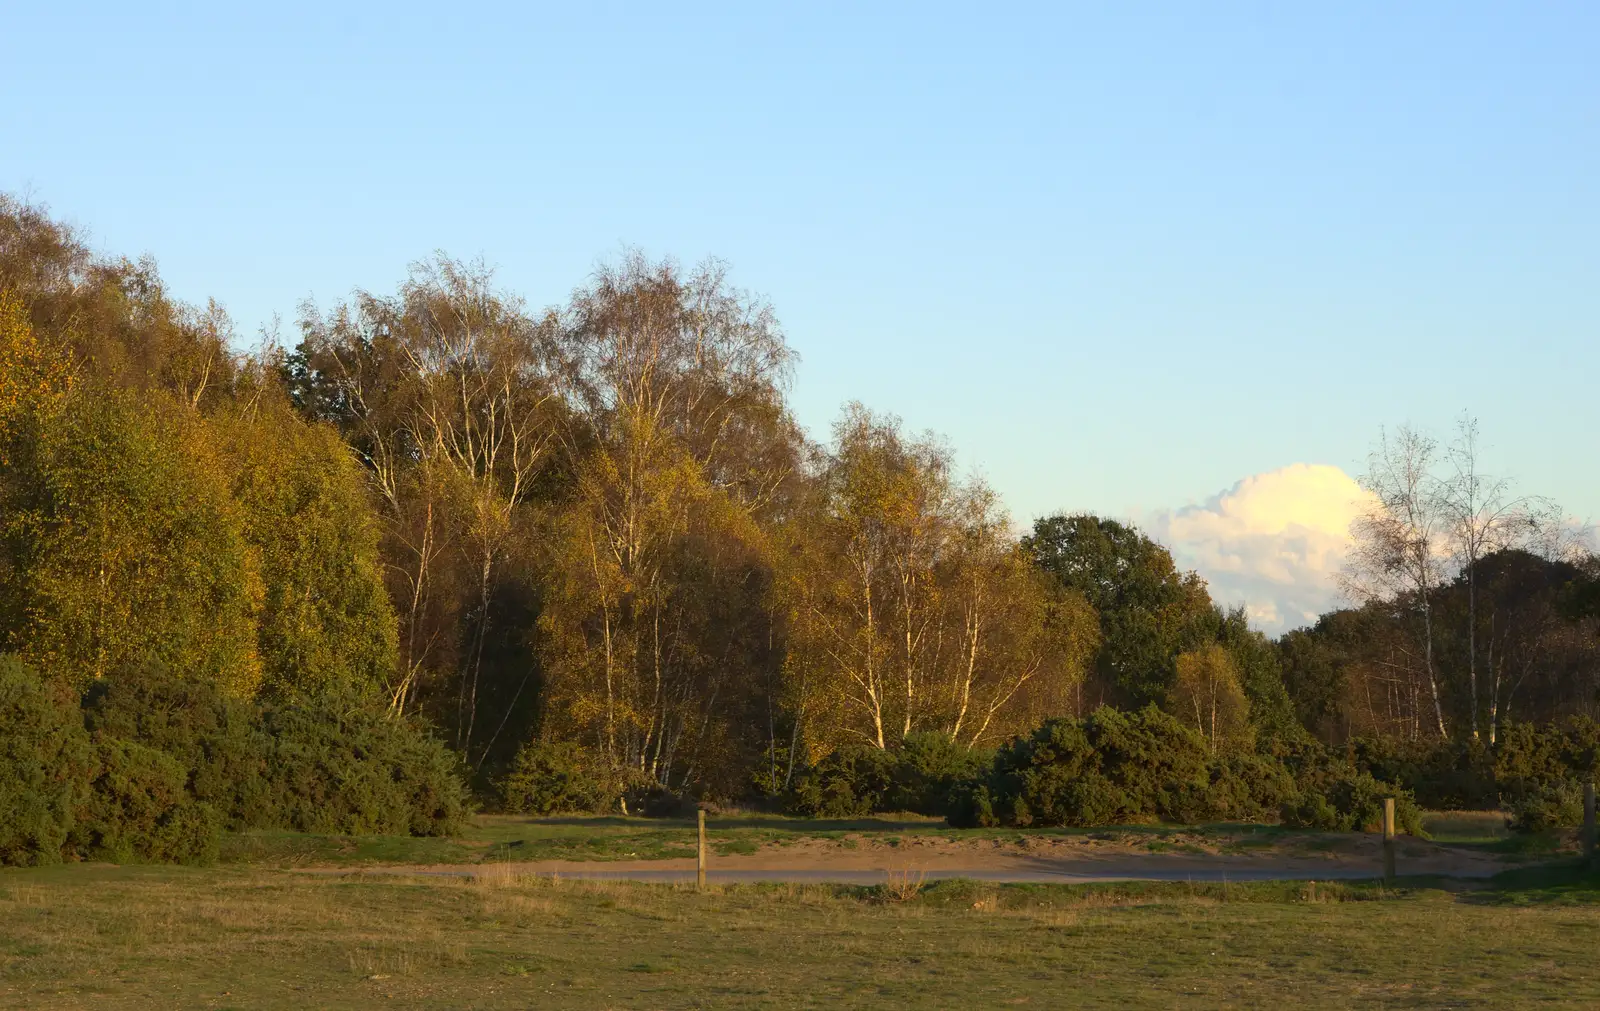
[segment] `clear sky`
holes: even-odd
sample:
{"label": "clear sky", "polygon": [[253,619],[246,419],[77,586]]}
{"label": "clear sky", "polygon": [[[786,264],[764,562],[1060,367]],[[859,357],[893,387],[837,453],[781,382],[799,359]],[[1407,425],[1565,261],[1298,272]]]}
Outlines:
{"label": "clear sky", "polygon": [[[1302,580],[1322,571],[1289,534],[1339,512],[1340,471],[1357,474],[1380,425],[1410,421],[1443,434],[1463,408],[1480,416],[1493,467],[1587,519],[1600,518],[1600,57],[1600,3],[1582,2],[939,5],[308,4],[17,4],[6,14],[0,81],[0,188],[47,204],[110,252],[153,253],[179,297],[222,300],[247,336],[309,295],[325,303],[357,286],[391,288],[411,261],[436,250],[485,259],[536,306],[557,300],[624,244],[687,261],[722,256],[739,284],[769,296],[802,358],[792,396],[801,420],[818,436],[852,397],[941,433],[1004,494],[1020,521],[1062,507],[1137,518],[1182,543],[1198,512],[1221,515],[1273,553],[1301,551]],[[1176,544],[1227,595],[1255,594],[1221,561],[1204,545]]]}

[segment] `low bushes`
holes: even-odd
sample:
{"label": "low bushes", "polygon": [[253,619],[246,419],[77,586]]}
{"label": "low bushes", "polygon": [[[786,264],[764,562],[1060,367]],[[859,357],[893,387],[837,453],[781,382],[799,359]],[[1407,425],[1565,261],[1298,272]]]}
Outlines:
{"label": "low bushes", "polygon": [[267,746],[263,774],[267,788],[265,802],[273,824],[308,833],[451,835],[460,831],[470,806],[455,754],[409,721],[394,719],[362,698],[330,693],[271,707],[263,713],[261,724]]}
{"label": "low bushes", "polygon": [[1582,824],[1582,782],[1595,778],[1600,762],[1600,724],[1586,717],[1573,717],[1563,722],[1542,727],[1524,723],[1506,726],[1494,752],[1493,772],[1508,814],[1507,825],[1516,831],[1533,832]]}
{"label": "low bushes", "polygon": [[72,695],[42,683],[34,670],[15,658],[0,654],[0,864],[29,865],[59,863],[78,812],[87,799],[94,768],[94,752]]}
{"label": "low bushes", "polygon": [[1148,821],[1254,820],[1275,815],[1283,804],[1299,794],[1289,769],[1272,757],[1247,753],[1212,755],[1204,738],[1156,707],[1133,712],[1103,708],[1083,719],[1055,719],[1000,749],[987,775],[964,784],[949,820],[958,825],[1016,825],[1087,826]]}
{"label": "low bushes", "polygon": [[531,741],[519,749],[507,774],[499,785],[503,809],[508,812],[541,815],[564,812],[593,812],[609,807],[621,793],[620,787],[591,761],[576,743]]}
{"label": "low bushes", "polygon": [[1583,816],[1583,786],[1578,780],[1560,779],[1540,783],[1523,790],[1507,803],[1507,824],[1512,830],[1522,832],[1538,832],[1556,828],[1571,828],[1581,824]]}
{"label": "low bushes", "polygon": [[1408,790],[1375,779],[1368,773],[1351,769],[1342,769],[1315,788],[1306,788],[1281,807],[1281,820],[1286,826],[1333,831],[1376,831],[1381,829],[1385,798],[1395,798],[1395,823],[1397,832],[1418,836],[1424,835],[1420,809]]}
{"label": "low bushes", "polygon": [[1411,742],[1379,738],[1360,738],[1351,742],[1347,750],[1350,763],[1378,780],[1395,783],[1409,790],[1421,807],[1448,810],[1493,808],[1499,801],[1499,789],[1494,769],[1494,754],[1481,743],[1452,741]]}
{"label": "low bushes", "polygon": [[795,814],[813,817],[848,818],[886,811],[904,811],[945,816],[958,794],[958,787],[980,773],[992,759],[992,754],[962,747],[941,733],[918,733],[906,738],[901,748],[892,751],[864,746],[836,751],[814,765],[800,771],[784,799],[786,809]]}
{"label": "low bushes", "polygon": [[892,784],[886,803],[894,809],[947,817],[956,787],[980,775],[993,761],[995,752],[969,749],[958,744],[944,733],[915,733],[907,737],[896,757],[891,776]]}
{"label": "low bushes", "polygon": [[850,818],[891,809],[889,798],[893,780],[894,752],[863,746],[844,749],[831,753],[813,766],[799,771],[791,788],[784,800],[785,808],[791,813],[809,817]]}
{"label": "low bushes", "polygon": [[212,806],[196,801],[187,789],[187,771],[170,755],[131,741],[101,736],[95,740],[96,775],[68,838],[75,856],[118,862],[153,862],[198,863],[214,859],[219,845],[221,822]]}
{"label": "low bushes", "polygon": [[277,821],[264,775],[269,744],[262,732],[258,713],[249,705],[227,697],[212,683],[178,680],[160,664],[143,664],[123,670],[93,686],[83,699],[84,721],[90,732],[136,742],[172,757],[183,771],[188,792],[197,800],[212,806],[229,830],[269,827]]}
{"label": "low bushes", "polygon": [[1420,811],[1410,793],[1396,784],[1383,782],[1306,740],[1284,745],[1278,753],[1213,752],[1205,738],[1156,706],[1133,712],[1103,708],[1082,719],[1056,718],[988,755],[970,752],[932,734],[913,737],[899,750],[863,749],[836,752],[801,773],[787,799],[791,812],[812,816],[853,817],[892,810],[944,815],[955,826],[1096,826],[1122,823],[1280,820],[1292,825],[1331,830],[1376,828],[1384,797],[1396,797],[1398,829],[1421,835]]}
{"label": "low bushes", "polygon": [[55,863],[65,858],[163,862],[203,862],[214,858],[223,828],[280,827],[312,832],[447,835],[460,830],[470,806],[456,755],[417,724],[390,718],[383,708],[355,695],[329,694],[277,704],[264,710],[227,698],[212,686],[177,679],[155,666],[123,671],[96,684],[81,700],[14,658],[0,655],[0,865]]}

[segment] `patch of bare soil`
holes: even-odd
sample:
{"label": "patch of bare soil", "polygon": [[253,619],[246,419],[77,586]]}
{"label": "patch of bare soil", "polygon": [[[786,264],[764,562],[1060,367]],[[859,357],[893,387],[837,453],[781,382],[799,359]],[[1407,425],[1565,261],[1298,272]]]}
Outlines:
{"label": "patch of bare soil", "polygon": [[[945,876],[971,874],[995,880],[1110,879],[1305,879],[1377,876],[1382,868],[1381,838],[1366,833],[1295,836],[1266,845],[1242,845],[1238,837],[1175,833],[1160,838],[1110,831],[1081,836],[1020,835],[1008,838],[958,839],[936,836],[901,836],[892,841],[864,834],[840,839],[804,838],[764,847],[754,853],[711,857],[711,868],[744,878],[782,880],[787,873],[814,879],[833,871],[857,880],[864,873],[915,870]],[[1398,842],[1398,871],[1402,874],[1485,878],[1505,868],[1493,855],[1404,837]],[[601,870],[609,877],[694,870],[693,859],[594,861],[540,860],[510,865],[517,873],[582,875]],[[471,873],[482,865],[413,866],[392,869],[412,873]]]}

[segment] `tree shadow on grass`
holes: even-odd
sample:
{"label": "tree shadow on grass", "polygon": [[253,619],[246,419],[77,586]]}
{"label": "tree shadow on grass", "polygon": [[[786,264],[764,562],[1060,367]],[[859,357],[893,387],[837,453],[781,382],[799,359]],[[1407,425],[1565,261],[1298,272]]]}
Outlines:
{"label": "tree shadow on grass", "polygon": [[1485,886],[1461,893],[1456,899],[1466,904],[1508,906],[1552,905],[1600,905],[1600,872],[1585,866],[1581,859],[1571,859],[1506,870],[1490,879]]}

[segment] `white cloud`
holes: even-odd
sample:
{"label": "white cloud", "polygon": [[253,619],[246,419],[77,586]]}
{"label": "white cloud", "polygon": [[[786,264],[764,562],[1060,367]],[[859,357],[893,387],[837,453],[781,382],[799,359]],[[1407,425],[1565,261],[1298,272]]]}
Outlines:
{"label": "white cloud", "polygon": [[1355,480],[1337,466],[1298,464],[1248,477],[1202,504],[1155,513],[1144,522],[1152,536],[1169,546],[1181,567],[1195,569],[1209,582],[1213,599],[1224,605],[1245,604],[1254,625],[1270,635],[1313,622],[1319,614],[1339,604],[1334,578],[1342,565],[1350,543],[1349,527],[1371,499]]}

